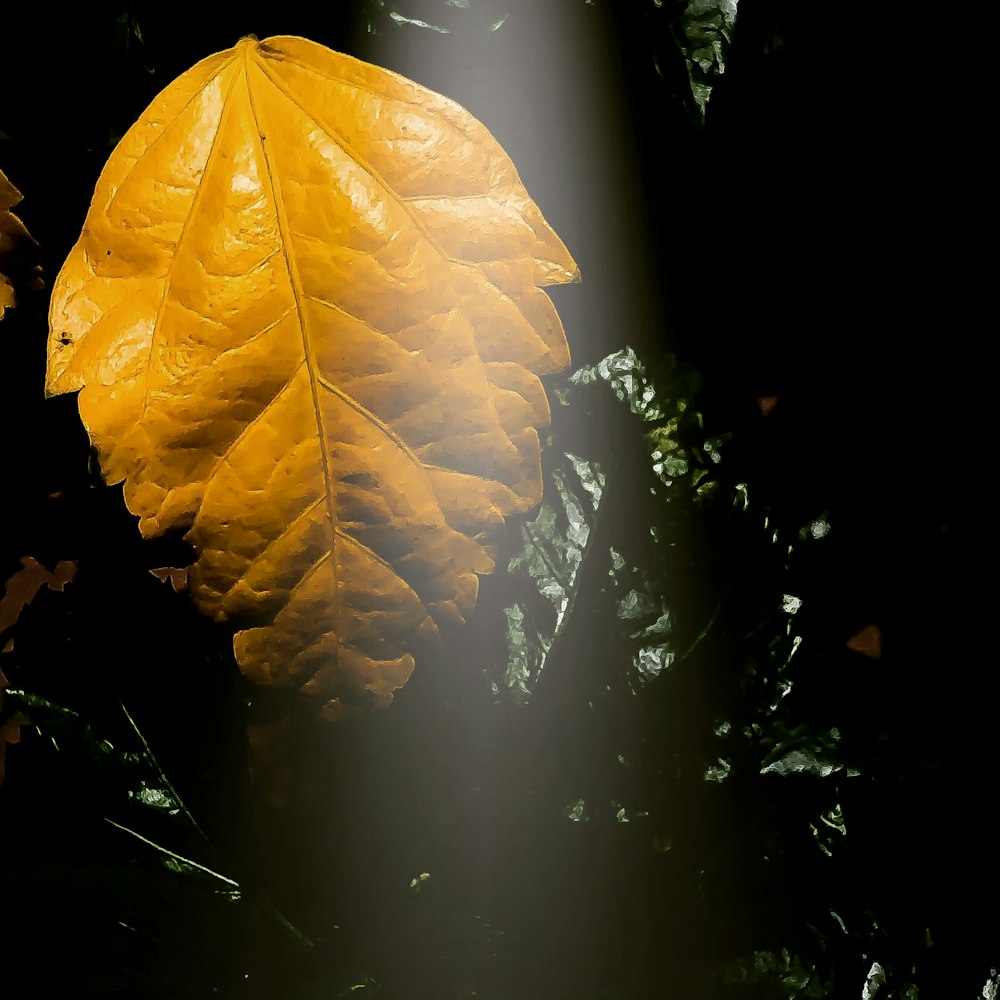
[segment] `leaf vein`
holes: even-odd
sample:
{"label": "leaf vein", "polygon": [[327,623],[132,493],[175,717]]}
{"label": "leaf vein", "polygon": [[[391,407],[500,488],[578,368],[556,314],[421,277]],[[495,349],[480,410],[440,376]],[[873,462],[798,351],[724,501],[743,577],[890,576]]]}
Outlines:
{"label": "leaf vein", "polygon": [[280,186],[280,177],[276,176],[268,150],[259,138],[263,133],[261,118],[255,103],[245,62],[242,76],[252,117],[257,124],[257,145],[264,164],[281,239],[282,251],[298,315],[305,364],[309,380],[317,431],[327,504],[327,521],[330,538],[331,565],[333,572],[333,616],[334,628],[339,630],[339,603],[336,552],[336,531],[334,495],[335,488],[330,466],[329,446],[319,400],[315,351],[309,335],[307,313],[303,306],[304,296],[297,266],[290,249],[290,228]]}
{"label": "leaf vein", "polygon": [[189,224],[201,199],[204,188],[204,181],[214,162],[219,147],[218,138],[222,130],[225,119],[229,112],[230,100],[235,82],[235,74],[226,92],[216,129],[202,175],[186,215],[167,271],[150,336],[149,354],[144,370],[144,387],[143,402],[138,422],[142,421],[146,414],[149,404],[149,375],[150,365],[156,345],[157,335],[169,293],[173,276],[173,266],[188,230]]}

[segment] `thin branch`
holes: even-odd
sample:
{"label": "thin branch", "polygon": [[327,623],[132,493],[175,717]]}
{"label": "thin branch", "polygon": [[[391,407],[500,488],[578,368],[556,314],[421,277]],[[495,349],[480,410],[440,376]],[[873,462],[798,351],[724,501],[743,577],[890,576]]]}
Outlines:
{"label": "thin branch", "polygon": [[141,743],[148,759],[155,769],[160,779],[183,814],[191,824],[193,828],[201,837],[217,857],[221,858],[217,849],[190,811],[186,806],[157,760],[144,736],[124,704],[120,701],[120,706],[127,719]]}
{"label": "thin branch", "polygon": [[184,857],[156,843],[143,835],[112,820],[108,817],[104,817],[105,822],[122,831],[129,834],[158,851],[184,864],[207,874],[238,889],[239,883],[194,861]]}
{"label": "thin branch", "polygon": [[[226,860],[186,806],[167,776],[141,731],[124,704],[120,702],[120,706],[141,743],[147,758],[155,769],[161,781],[182,813],[218,860]],[[259,890],[255,894],[257,904],[302,948],[309,949],[316,943],[297,928],[278,910],[263,891]],[[173,853],[147,839],[139,834],[107,819],[111,824],[129,833],[153,847],[183,862],[223,880],[235,886],[239,886],[238,882],[229,879],[201,865]]]}
{"label": "thin branch", "polygon": [[715,623],[731,591],[731,587],[727,587],[721,598],[703,629],[686,650],[677,660],[675,666],[683,662],[689,657],[705,638]]}

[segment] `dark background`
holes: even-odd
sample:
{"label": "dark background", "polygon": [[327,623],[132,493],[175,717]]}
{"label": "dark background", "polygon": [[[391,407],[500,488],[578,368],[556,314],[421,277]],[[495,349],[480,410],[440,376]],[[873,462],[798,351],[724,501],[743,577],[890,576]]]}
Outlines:
{"label": "dark background", "polygon": [[[986,485],[993,422],[987,422],[985,99],[973,24],[956,24],[944,8],[740,0],[732,43],[702,126],[691,101],[680,3],[470,0],[469,9],[417,0],[394,9],[450,32],[394,23],[379,4],[277,5],[266,13],[206,4],[26,6],[4,13],[0,87],[0,166],[26,198],[17,210],[37,241],[47,286],[78,235],[98,173],[115,143],[159,90],[194,62],[246,35],[299,34],[395,70],[459,101],[490,128],[581,267],[583,283],[553,291],[578,366],[631,345],[654,372],[688,371],[704,437],[726,436],[710,502],[649,495],[652,478],[640,424],[607,391],[555,415],[554,444],[600,460],[613,486],[595,530],[594,552],[624,548],[671,601],[693,653],[636,694],[627,677],[632,650],[615,619],[605,557],[587,557],[573,617],[525,705],[503,696],[502,606],[511,584],[484,578],[477,619],[419,666],[388,712],[330,732],[295,723],[252,788],[243,727],[283,719],[287,703],[244,691],[224,636],[146,570],[186,561],[182,541],[142,542],[116,488],[101,487],[72,398],[43,399],[46,292],[24,293],[0,326],[0,411],[5,434],[0,579],[13,575],[21,557],[77,561],[77,580],[60,593],[43,590],[22,613],[1,666],[13,689],[34,694],[22,743],[9,749],[0,803],[0,996],[35,987],[80,995],[464,998],[857,997],[877,961],[888,979],[879,997],[976,997],[998,961],[995,704],[989,594],[994,562]],[[135,790],[156,780],[118,706],[124,703],[213,848],[181,817],[139,810]],[[239,902],[215,879],[162,867],[162,853],[106,824],[106,816],[241,883]],[[776,613],[783,593],[802,597],[790,695],[770,709],[789,617]],[[836,764],[833,774],[760,774],[762,763],[781,741]],[[822,852],[809,824],[838,804],[847,829]],[[849,651],[847,640],[871,623],[884,639],[879,659]],[[653,520],[674,532],[669,565],[646,538]],[[830,536],[799,545],[799,530],[823,517]],[[731,763],[724,781],[703,777],[720,755]],[[577,798],[589,802],[586,822],[565,815]]]}

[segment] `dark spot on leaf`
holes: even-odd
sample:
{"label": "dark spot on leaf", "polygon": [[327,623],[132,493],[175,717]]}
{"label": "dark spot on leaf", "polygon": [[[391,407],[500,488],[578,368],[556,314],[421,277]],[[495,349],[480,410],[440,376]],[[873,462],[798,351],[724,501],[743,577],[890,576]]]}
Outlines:
{"label": "dark spot on leaf", "polygon": [[367,490],[377,490],[379,485],[377,480],[371,474],[364,472],[360,472],[347,475],[343,478],[342,483],[350,485],[356,485]]}

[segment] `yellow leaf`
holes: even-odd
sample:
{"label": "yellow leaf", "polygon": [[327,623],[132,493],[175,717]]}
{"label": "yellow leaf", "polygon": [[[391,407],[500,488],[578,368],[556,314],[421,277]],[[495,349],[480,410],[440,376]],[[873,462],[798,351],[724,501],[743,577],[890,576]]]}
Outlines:
{"label": "yellow leaf", "polygon": [[197,64],[162,92],[117,146],[101,175],[82,234],[56,281],[50,316],[48,394],[81,389],[79,407],[110,482],[125,481],[125,497],[146,536],[182,529],[199,555],[189,577],[192,597],[206,613],[245,628],[235,636],[235,654],[246,676],[258,683],[296,687],[323,700],[329,718],[358,705],[385,706],[413,668],[411,647],[443,621],[460,621],[475,606],[479,574],[492,570],[489,545],[506,514],[528,510],[541,499],[538,428],[550,419],[545,394],[536,374],[563,369],[569,359],[563,328],[542,286],[576,279],[576,265],[525,191],[509,159],[483,125],[456,104],[402,77],[294,36],[248,39]]}

